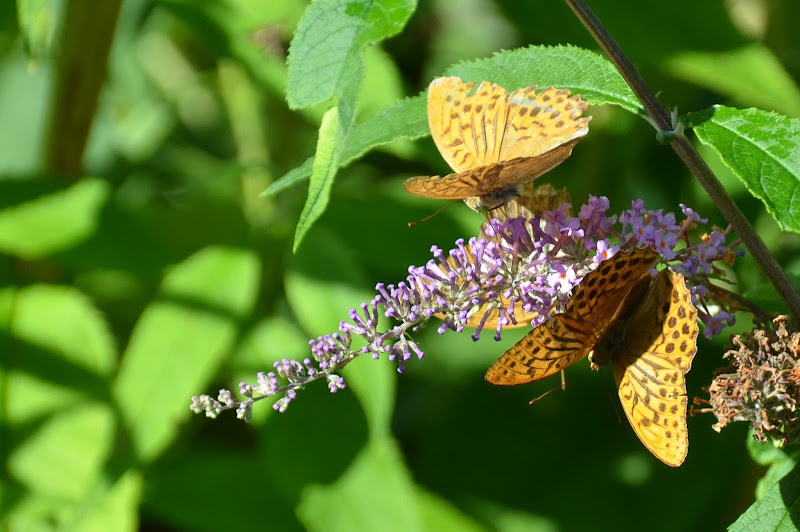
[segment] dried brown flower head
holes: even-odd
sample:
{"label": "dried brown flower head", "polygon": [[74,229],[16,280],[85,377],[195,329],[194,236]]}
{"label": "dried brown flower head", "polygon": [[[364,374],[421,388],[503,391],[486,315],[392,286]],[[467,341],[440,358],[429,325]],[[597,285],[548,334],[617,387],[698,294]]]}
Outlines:
{"label": "dried brown flower head", "polygon": [[792,329],[786,316],[778,316],[767,327],[732,337],[731,348],[723,357],[731,359],[731,366],[716,371],[714,380],[707,390],[710,395],[710,400],[695,398],[695,404],[709,404],[710,408],[692,408],[692,414],[708,412],[714,413],[718,421],[711,427],[718,432],[730,422],[749,421],[756,432],[754,437],[765,443],[770,437],[780,444],[797,443],[800,438],[800,423],[797,416],[800,399],[800,333]]}

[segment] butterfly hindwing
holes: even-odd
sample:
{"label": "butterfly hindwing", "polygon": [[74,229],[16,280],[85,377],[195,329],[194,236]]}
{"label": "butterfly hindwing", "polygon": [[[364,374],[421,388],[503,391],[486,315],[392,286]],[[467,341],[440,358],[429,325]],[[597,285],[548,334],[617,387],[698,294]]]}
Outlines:
{"label": "butterfly hindwing", "polygon": [[658,458],[669,466],[679,466],[684,460],[688,451],[688,432],[686,420],[687,402],[685,375],[689,370],[696,351],[696,340],[699,330],[696,322],[697,312],[691,302],[691,294],[686,287],[682,276],[665,269],[654,280],[639,308],[626,327],[621,344],[612,360],[620,401],[631,425],[642,443]]}

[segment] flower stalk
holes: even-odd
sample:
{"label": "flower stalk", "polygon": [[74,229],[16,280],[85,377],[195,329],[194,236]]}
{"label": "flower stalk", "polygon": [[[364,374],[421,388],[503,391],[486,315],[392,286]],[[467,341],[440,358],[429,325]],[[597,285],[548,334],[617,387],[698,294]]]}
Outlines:
{"label": "flower stalk", "polygon": [[[648,246],[659,252],[662,262],[684,276],[701,320],[705,322],[707,338],[734,323],[735,300],[720,297],[711,281],[722,279],[722,272],[713,262],[732,259],[743,252],[734,250],[737,241],[730,242],[730,231],[715,227],[697,239],[697,227],[708,222],[691,209],[681,204],[683,219],[679,222],[674,214],[647,210],[640,199],[620,215],[608,215],[609,203],[606,197],[591,197],[575,217],[569,204],[528,217],[493,219],[485,224],[479,237],[456,241],[456,247],[448,252],[433,246],[431,260],[423,266],[410,268],[407,279],[395,285],[376,285],[377,296],[349,312],[349,320],[342,321],[337,332],[310,341],[311,356],[301,361],[284,359],[275,363],[274,371],[258,373],[255,384],[240,383],[239,393],[245,398],[237,401],[229,390],[221,390],[216,399],[206,395],[192,397],[191,410],[214,418],[224,410],[236,409],[239,419],[249,420],[253,404],[268,397],[279,397],[272,407],[282,413],[305,385],[324,378],[332,394],[346,386],[339,372],[354,359],[367,353],[376,359],[385,353],[402,373],[408,361],[425,355],[411,335],[434,319],[441,319],[439,334],[475,326],[474,340],[478,340],[484,328],[493,328],[498,341],[504,328],[522,323],[536,326],[548,320],[553,313],[563,311],[570,294],[584,276],[620,250]],[[396,322],[387,330],[379,330],[380,312]]]}

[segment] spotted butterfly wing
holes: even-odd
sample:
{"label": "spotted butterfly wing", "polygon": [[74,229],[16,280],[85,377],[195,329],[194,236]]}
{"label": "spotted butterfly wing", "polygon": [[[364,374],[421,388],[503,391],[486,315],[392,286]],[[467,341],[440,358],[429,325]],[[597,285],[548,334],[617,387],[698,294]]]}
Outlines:
{"label": "spotted butterfly wing", "polygon": [[627,252],[621,252],[600,264],[597,269],[589,273],[572,293],[564,312],[556,315],[549,321],[535,328],[502,355],[487,372],[486,380],[492,384],[505,386],[525,384],[554,374],[588,355],[599,341],[606,330],[613,322],[623,303],[633,290],[649,282],[649,270],[654,265],[658,255],[648,247]]}
{"label": "spotted butterfly wing", "polygon": [[622,341],[612,354],[611,360],[622,406],[630,423],[640,440],[655,456],[668,465],[677,466],[682,464],[688,452],[687,403],[685,375],[690,369],[697,350],[696,341],[699,330],[696,321],[697,311],[691,302],[691,294],[685,285],[683,277],[664,269],[654,280],[643,301],[624,329]]}
{"label": "spotted butterfly wing", "polygon": [[432,136],[440,152],[455,172],[444,177],[429,176],[413,177],[404,182],[406,192],[421,196],[444,199],[471,199],[470,207],[494,208],[507,202],[518,195],[517,187],[536,178],[564,161],[571,153],[573,146],[587,134],[589,117],[580,117],[588,104],[576,96],[569,97],[569,90],[550,87],[537,94],[534,86],[514,91],[510,96],[503,87],[483,82],[472,95],[473,83],[465,83],[457,77],[442,77],[431,82],[428,93],[428,118]]}

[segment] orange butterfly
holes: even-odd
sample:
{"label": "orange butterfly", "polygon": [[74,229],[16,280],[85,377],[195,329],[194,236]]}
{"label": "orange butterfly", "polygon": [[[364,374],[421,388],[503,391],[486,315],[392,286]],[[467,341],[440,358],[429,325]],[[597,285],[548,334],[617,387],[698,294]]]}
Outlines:
{"label": "orange butterfly", "polygon": [[535,85],[514,91],[510,96],[503,87],[484,82],[470,95],[475,83],[465,83],[458,77],[443,77],[433,80],[428,89],[428,119],[432,136],[440,152],[455,173],[444,176],[423,176],[407,179],[403,185],[407,192],[420,196],[444,199],[463,199],[473,210],[492,209],[504,204],[519,195],[519,185],[533,180],[560,164],[571,154],[573,146],[587,134],[590,117],[580,117],[589,104],[565,89],[548,88],[537,94]]}
{"label": "orange butterfly", "polygon": [[688,431],[686,421],[687,401],[685,379],[697,350],[696,339],[699,331],[696,321],[697,313],[682,276],[666,269],[653,278],[648,274],[659,256],[653,250],[646,248],[619,253],[588,274],[573,292],[563,313],[555,315],[550,321],[535,328],[502,356],[487,372],[485,380],[496,385],[517,385],[537,380],[556,373],[588,355],[593,370],[611,362],[620,400],[627,417],[636,434],[651,453],[669,466],[682,465],[688,451]]}

